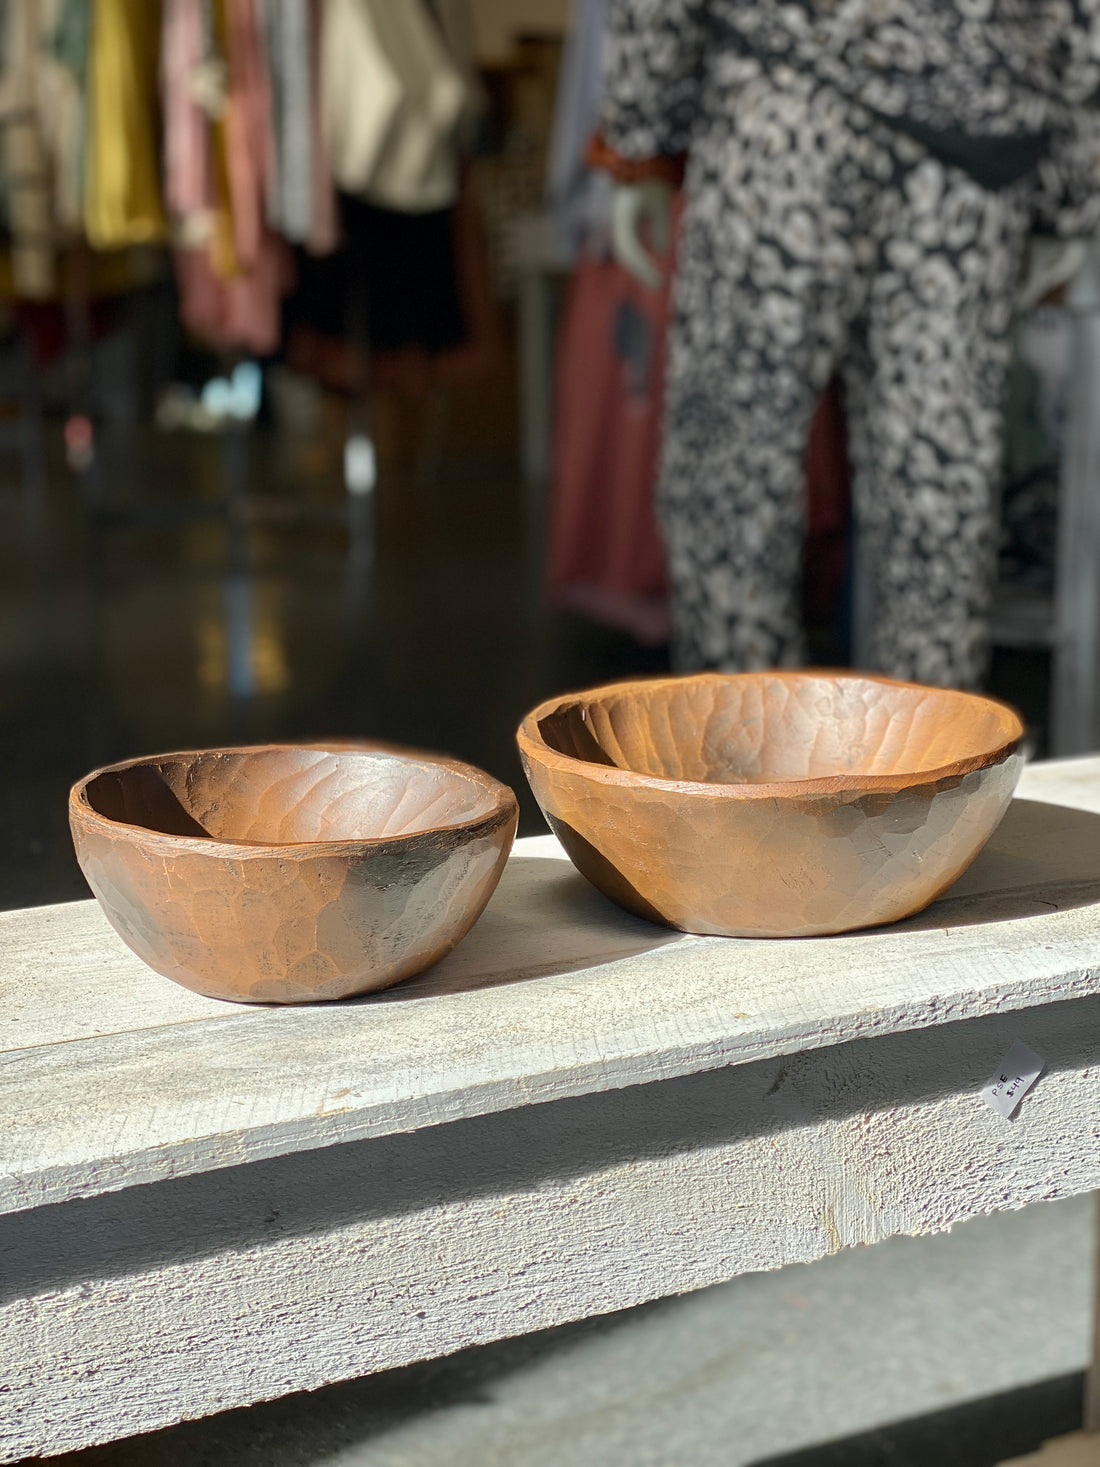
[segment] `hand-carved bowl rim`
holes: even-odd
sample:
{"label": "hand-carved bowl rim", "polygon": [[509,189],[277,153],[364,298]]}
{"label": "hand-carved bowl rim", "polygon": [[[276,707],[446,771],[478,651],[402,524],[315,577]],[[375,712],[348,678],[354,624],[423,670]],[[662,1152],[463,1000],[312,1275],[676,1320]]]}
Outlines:
{"label": "hand-carved bowl rim", "polygon": [[[333,855],[412,843],[451,833],[466,833],[471,839],[494,830],[519,809],[514,791],[479,768],[446,755],[383,742],[335,738],[331,740],[309,740],[170,751],[123,760],[91,770],[71,787],[69,798],[70,819],[105,832],[132,832],[137,839],[189,852],[202,852],[237,860],[268,856],[293,857],[321,853]],[[492,806],[483,814],[410,832],[330,840],[317,840],[287,843],[233,840],[211,836],[202,837],[158,831],[153,827],[115,820],[98,812],[90,803],[87,792],[92,782],[101,776],[168,761],[194,759],[200,756],[263,753],[275,749],[341,754],[386,754],[411,763],[430,764],[477,785],[492,798]]]}
{"label": "hand-carved bowl rim", "polygon": [[[730,674],[716,672],[626,680],[548,699],[527,714],[516,733],[522,756],[560,773],[580,774],[596,782],[638,788],[673,790],[692,796],[749,801],[758,801],[834,795],[845,792],[890,793],[961,779],[965,774],[1001,763],[1018,749],[1026,730],[1016,710],[998,699],[954,689],[947,689],[846,670],[809,669]],[[812,778],[739,783],[679,780],[596,763],[558,751],[547,743],[540,729],[541,720],[568,707],[614,694],[640,692],[695,683],[763,679],[793,682],[818,681],[852,681],[939,694],[964,702],[979,703],[1001,715],[1004,738],[990,748],[933,769],[896,772],[888,775],[841,774]]]}

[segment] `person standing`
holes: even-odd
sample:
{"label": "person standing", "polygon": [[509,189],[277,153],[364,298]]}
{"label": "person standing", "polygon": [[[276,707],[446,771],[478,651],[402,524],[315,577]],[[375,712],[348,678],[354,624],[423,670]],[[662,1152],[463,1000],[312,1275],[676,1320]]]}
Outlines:
{"label": "person standing", "polygon": [[676,667],[736,670],[796,665],[804,659],[800,587],[804,516],[803,453],[814,404],[837,367],[844,383],[856,519],[871,571],[868,594],[869,663],[889,675],[942,685],[977,686],[986,672],[996,553],[1002,407],[1014,295],[1029,234],[1038,227],[1081,236],[1100,223],[1100,0],[610,0],[604,106],[591,160],[616,177],[613,236],[620,259],[636,264],[647,227],[660,235],[671,169],[684,157],[686,202],[678,255],[658,508],[669,555]]}

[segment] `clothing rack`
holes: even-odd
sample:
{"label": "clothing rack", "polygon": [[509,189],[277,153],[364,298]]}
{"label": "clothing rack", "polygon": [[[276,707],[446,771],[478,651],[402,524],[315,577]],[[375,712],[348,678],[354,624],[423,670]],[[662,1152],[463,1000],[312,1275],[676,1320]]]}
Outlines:
{"label": "clothing rack", "polygon": [[5,185],[11,245],[11,294],[36,299],[59,298],[58,256],[81,238],[97,252],[119,252],[150,244],[171,248],[186,327],[218,348],[266,354],[278,343],[282,299],[294,277],[293,250],[329,255],[341,244],[336,189],[383,208],[416,215],[451,206],[458,196],[460,160],[483,105],[464,0],[116,0],[30,0],[5,7],[0,18],[0,185]]}

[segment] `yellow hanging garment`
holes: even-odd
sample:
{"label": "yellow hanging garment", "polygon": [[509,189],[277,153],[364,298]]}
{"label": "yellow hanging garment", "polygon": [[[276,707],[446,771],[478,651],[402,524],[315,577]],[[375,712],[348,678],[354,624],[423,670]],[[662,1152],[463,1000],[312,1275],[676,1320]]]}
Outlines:
{"label": "yellow hanging garment", "polygon": [[91,40],[87,80],[90,139],[85,179],[84,216],[86,234],[93,249],[111,249],[163,241],[168,234],[160,187],[157,115],[158,48],[161,23],[160,0],[93,0]]}
{"label": "yellow hanging garment", "polygon": [[[210,245],[210,259],[215,275],[221,280],[229,280],[241,272],[235,241],[230,194],[226,116],[229,99],[223,95],[220,110],[211,127],[213,186],[215,197]],[[222,58],[228,58],[229,28],[228,0],[215,0],[212,9],[213,28],[218,52]],[[228,66],[226,62],[223,87],[228,87]]]}

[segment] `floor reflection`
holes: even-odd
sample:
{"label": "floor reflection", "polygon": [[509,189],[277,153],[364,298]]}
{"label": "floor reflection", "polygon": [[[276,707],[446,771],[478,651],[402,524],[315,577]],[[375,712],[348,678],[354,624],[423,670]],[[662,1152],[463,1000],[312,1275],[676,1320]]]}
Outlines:
{"label": "floor reflection", "polygon": [[[50,424],[46,512],[32,523],[17,484],[0,481],[0,791],[6,840],[0,853],[0,907],[79,898],[88,894],[71,853],[64,808],[68,785],[92,766],[163,749],[344,734],[446,750],[485,767],[520,793],[525,834],[543,829],[513,750],[513,731],[525,710],[554,691],[664,667],[664,653],[639,649],[626,637],[547,610],[542,598],[541,531],[516,467],[512,375],[503,369],[499,384],[447,388],[448,404],[380,404],[372,424],[379,447],[378,487],[349,501],[344,486],[345,408],[330,400],[304,425],[260,425],[225,441],[192,433],[128,429],[100,440],[97,480],[83,486],[65,466],[60,423]],[[425,456],[421,439],[442,420],[446,433]]]}
{"label": "floor reflection", "polygon": [[[115,424],[97,434],[95,472],[81,480],[66,466],[61,420],[49,423],[46,495],[33,500],[20,491],[17,462],[0,469],[0,800],[5,840],[0,851],[0,906],[13,907],[86,896],[71,850],[64,807],[69,784],[93,766],[171,748],[346,735],[450,751],[513,785],[521,799],[521,834],[544,829],[514,751],[513,731],[526,710],[550,694],[666,667],[665,651],[641,649],[627,636],[548,609],[543,594],[545,495],[521,482],[518,469],[514,366],[505,360],[494,381],[436,387],[421,403],[382,398],[352,415],[341,400],[309,393],[309,412],[275,412],[272,419],[219,436]],[[991,687],[1041,725],[1047,696],[1045,655],[1005,652],[995,660]],[[345,490],[346,441],[369,428],[377,453],[377,484],[352,497]],[[835,664],[839,656],[829,628],[814,631],[815,661]]]}

